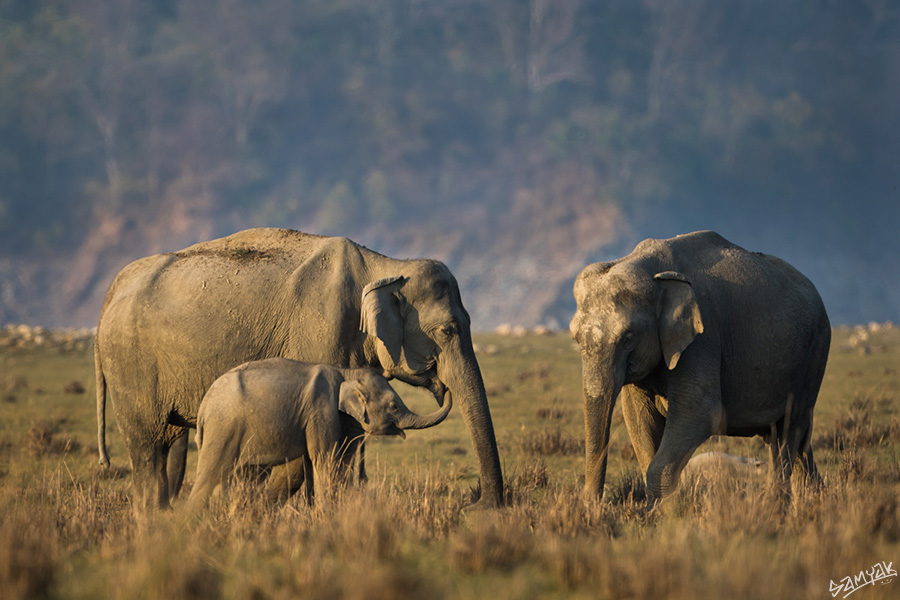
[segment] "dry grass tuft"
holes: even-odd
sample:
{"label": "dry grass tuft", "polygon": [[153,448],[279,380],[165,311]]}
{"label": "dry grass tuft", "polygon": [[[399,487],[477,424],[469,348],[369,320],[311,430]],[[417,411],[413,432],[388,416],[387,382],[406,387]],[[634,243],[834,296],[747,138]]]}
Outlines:
{"label": "dry grass tuft", "polygon": [[517,376],[517,380],[521,383],[545,383],[549,381],[553,372],[552,368],[546,364],[541,364],[532,368],[521,371]]}
{"label": "dry grass tuft", "polygon": [[553,429],[543,429],[537,432],[533,431],[527,433],[520,438],[520,450],[527,455],[541,455],[545,456],[556,455],[570,455],[584,453],[584,440],[566,435],[560,427]]}
{"label": "dry grass tuft", "polygon": [[0,587],[3,591],[3,596],[11,600],[46,597],[50,595],[60,558],[58,536],[54,519],[45,506],[26,506],[19,504],[8,513],[4,514],[0,523]]}
{"label": "dry grass tuft", "polygon": [[542,489],[547,488],[550,484],[550,474],[546,465],[543,461],[537,460],[530,460],[523,467],[515,471],[511,480],[507,482],[507,489],[525,490]]}
{"label": "dry grass tuft", "polygon": [[835,419],[831,430],[816,437],[813,443],[814,449],[832,449],[839,452],[852,448],[867,448],[900,443],[900,419],[893,414],[886,423],[883,419],[876,420],[873,414],[875,407],[891,407],[893,403],[891,398],[874,398],[857,396],[850,404],[845,412]]}
{"label": "dry grass tuft", "polygon": [[81,445],[77,440],[69,438],[61,439],[55,436],[59,431],[59,426],[66,421],[61,419],[54,420],[43,420],[33,424],[25,434],[23,442],[26,452],[34,457],[63,454],[80,451]]}
{"label": "dry grass tuft", "polygon": [[460,530],[451,536],[449,548],[450,565],[468,574],[482,573],[490,569],[507,570],[528,559],[533,551],[534,541],[533,535],[526,524],[515,518],[486,514],[478,514],[468,521],[468,527]]}
{"label": "dry grass tuft", "polygon": [[85,393],[86,389],[84,385],[78,380],[72,380],[63,387],[63,392],[67,394],[80,395]]}
{"label": "dry grass tuft", "polygon": [[542,407],[537,410],[536,413],[537,418],[544,420],[558,421],[564,419],[568,414],[568,412],[558,407]]}
{"label": "dry grass tuft", "polygon": [[27,379],[23,376],[16,376],[9,378],[8,377],[0,379],[0,397],[4,403],[11,404],[17,403],[19,399],[18,393],[28,389],[28,384]]}

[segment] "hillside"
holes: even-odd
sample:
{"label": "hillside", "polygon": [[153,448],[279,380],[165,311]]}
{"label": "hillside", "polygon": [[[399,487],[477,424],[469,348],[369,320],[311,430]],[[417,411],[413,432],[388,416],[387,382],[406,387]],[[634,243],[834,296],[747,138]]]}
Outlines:
{"label": "hillside", "polygon": [[489,330],[500,323],[566,325],[572,310],[571,281],[584,263],[625,255],[639,239],[713,228],[747,248],[781,255],[813,278],[836,324],[900,319],[900,283],[893,260],[900,252],[900,191],[896,164],[900,142],[900,10],[891,2],[843,3],[716,0],[644,1],[453,0],[230,1],[174,0],[153,3],[49,0],[0,2],[0,321],[65,326],[93,326],[110,279],[129,260],[254,226],[275,226],[345,236],[392,256],[439,257],[456,273],[476,328]]}

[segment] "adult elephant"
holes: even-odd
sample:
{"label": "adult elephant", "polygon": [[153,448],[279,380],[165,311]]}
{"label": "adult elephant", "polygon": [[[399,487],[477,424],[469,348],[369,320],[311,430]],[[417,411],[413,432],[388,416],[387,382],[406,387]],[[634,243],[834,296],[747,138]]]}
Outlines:
{"label": "adult elephant", "polygon": [[445,265],[433,260],[393,260],[341,237],[323,237],[282,229],[251,229],[175,252],[142,258],[126,266],[113,281],[102,308],[95,344],[100,462],[109,464],[105,443],[105,401],[107,388],[132,464],[138,506],[169,506],[167,457],[173,444],[181,444],[182,470],[186,428],[195,427],[198,407],[206,389],[219,376],[243,362],[278,357],[344,367],[373,367],[388,377],[430,389],[440,404],[448,387],[462,413],[481,469],[481,505],[498,506],[502,497],[502,475],[489,406],[471,338],[469,316],[463,306],[457,282]]}
{"label": "adult elephant", "polygon": [[746,251],[712,232],[697,232],[666,240],[645,240],[631,254],[616,261],[591,264],[578,275],[573,289],[578,309],[569,326],[581,349],[586,433],[586,464],[585,499],[600,498],[604,486],[611,417],[616,399],[620,396],[627,429],[646,480],[648,500],[654,502],[676,489],[680,473],[696,448],[712,435],[765,436],[782,486],[788,492],[793,463],[802,450],[807,472],[816,474],[810,441],[813,410],[826,365],[831,333],[825,308],[813,284],[786,262],[771,256]]}

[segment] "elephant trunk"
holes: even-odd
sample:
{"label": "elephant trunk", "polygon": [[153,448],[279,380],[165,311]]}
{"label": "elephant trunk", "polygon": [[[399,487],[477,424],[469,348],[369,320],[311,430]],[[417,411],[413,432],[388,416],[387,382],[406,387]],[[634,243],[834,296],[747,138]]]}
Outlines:
{"label": "elephant trunk", "polygon": [[618,396],[624,383],[624,369],[617,366],[613,356],[584,360],[583,385],[586,443],[586,473],[584,495],[585,500],[599,499],[602,495],[605,480],[612,413]]}
{"label": "elephant trunk", "polygon": [[412,429],[423,429],[435,426],[444,421],[450,411],[452,404],[452,394],[448,394],[443,403],[443,406],[434,412],[428,415],[420,415],[408,410],[398,419],[397,425],[401,430]]}
{"label": "elephant trunk", "polygon": [[443,350],[439,358],[437,372],[439,379],[446,383],[459,405],[464,421],[472,439],[473,447],[479,463],[481,479],[481,497],[478,506],[500,506],[503,498],[503,486],[502,473],[494,430],[483,379],[476,359],[469,332],[464,329],[453,344]]}

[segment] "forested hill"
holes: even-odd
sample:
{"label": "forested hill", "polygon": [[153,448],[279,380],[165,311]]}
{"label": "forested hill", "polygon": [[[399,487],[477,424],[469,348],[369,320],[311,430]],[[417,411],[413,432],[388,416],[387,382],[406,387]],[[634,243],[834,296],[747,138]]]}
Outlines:
{"label": "forested hill", "polygon": [[346,236],[389,255],[440,257],[456,273],[476,329],[504,323],[566,325],[573,309],[571,281],[585,263],[626,254],[639,239],[712,228],[747,248],[781,255],[809,275],[821,291],[835,324],[900,318],[900,240],[900,5],[892,0],[759,0],[306,0],[0,0],[0,324],[7,321],[49,325],[94,325],[110,278],[130,259],[255,226],[277,226]]}

